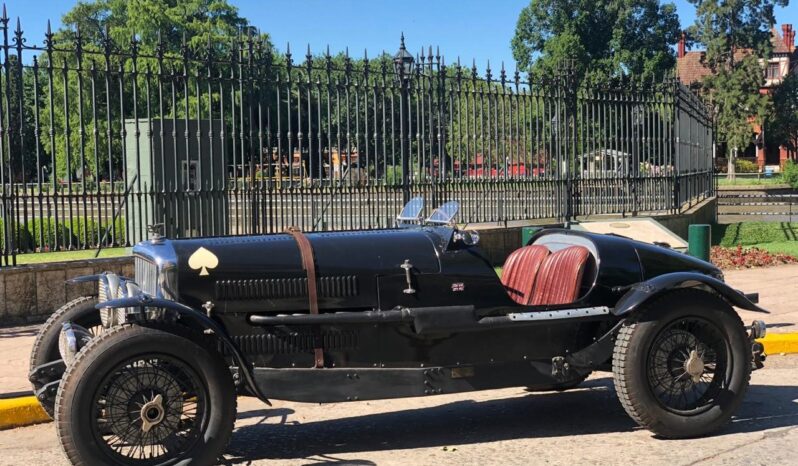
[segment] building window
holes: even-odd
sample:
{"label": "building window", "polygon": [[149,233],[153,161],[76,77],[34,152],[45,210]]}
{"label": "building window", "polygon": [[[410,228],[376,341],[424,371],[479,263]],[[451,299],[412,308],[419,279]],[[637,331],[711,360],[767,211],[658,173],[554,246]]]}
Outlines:
{"label": "building window", "polygon": [[780,63],[769,63],[767,68],[766,75],[766,79],[781,79],[780,67]]}

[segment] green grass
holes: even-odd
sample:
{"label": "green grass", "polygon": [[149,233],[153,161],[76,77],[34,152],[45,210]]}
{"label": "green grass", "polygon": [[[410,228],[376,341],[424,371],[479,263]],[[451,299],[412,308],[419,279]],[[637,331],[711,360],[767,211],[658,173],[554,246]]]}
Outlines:
{"label": "green grass", "polygon": [[719,186],[743,186],[766,185],[784,184],[785,182],[780,175],[775,175],[770,178],[741,177],[739,173],[734,180],[729,180],[724,177],[718,177],[718,182]]}
{"label": "green grass", "polygon": [[[81,250],[79,251],[65,251],[41,253],[30,253],[17,255],[17,265],[34,264],[40,263],[55,262],[76,260],[93,259],[97,250]],[[121,257],[130,254],[130,248],[110,248],[101,250],[99,258]]]}
{"label": "green grass", "polygon": [[728,247],[734,247],[738,245],[749,246],[765,243],[772,243],[791,242],[798,241],[798,223],[782,222],[741,222],[729,224],[716,224],[712,226],[712,244]]}
{"label": "green grass", "polygon": [[757,247],[773,253],[783,253],[798,257],[798,223],[782,222],[742,222],[725,225],[717,224],[712,226],[712,244],[727,247],[735,247],[739,245],[746,247]]}
{"label": "green grass", "polygon": [[798,257],[798,241],[786,241],[782,242],[778,242],[760,243],[752,245],[753,246],[767,251],[771,253],[780,253]]}

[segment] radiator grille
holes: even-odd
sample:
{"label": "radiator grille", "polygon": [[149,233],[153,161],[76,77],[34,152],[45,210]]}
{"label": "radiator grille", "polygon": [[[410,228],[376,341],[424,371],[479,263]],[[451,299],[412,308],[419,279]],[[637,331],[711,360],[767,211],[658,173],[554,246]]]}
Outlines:
{"label": "radiator grille", "polygon": [[135,281],[145,293],[155,296],[157,289],[157,265],[137,256],[135,258]]}
{"label": "radiator grille", "polygon": [[[221,280],[216,282],[215,287],[216,299],[223,300],[283,299],[307,296],[307,278],[296,278],[259,279],[241,280]],[[319,278],[319,296],[327,298],[351,297],[359,294],[357,275],[346,275],[344,276],[327,276]]]}

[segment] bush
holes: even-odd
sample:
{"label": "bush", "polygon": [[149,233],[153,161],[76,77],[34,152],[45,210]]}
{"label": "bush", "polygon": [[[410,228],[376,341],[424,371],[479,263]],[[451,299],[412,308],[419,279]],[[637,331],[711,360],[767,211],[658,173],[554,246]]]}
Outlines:
{"label": "bush", "polygon": [[389,165],[385,167],[384,177],[386,185],[398,185],[402,183],[402,167],[399,165]]}
{"label": "bush", "polygon": [[798,189],[798,164],[791,160],[788,160],[784,166],[783,175],[783,180],[788,184],[794,189]]}
{"label": "bush", "polygon": [[70,239],[70,232],[62,222],[56,223],[54,218],[36,218],[28,221],[25,227],[29,234],[31,239],[32,248],[37,251],[52,251],[69,245]]}
{"label": "bush", "polygon": [[[75,217],[71,223],[70,231],[73,236],[76,246],[81,245],[88,248],[97,246],[108,228],[108,221],[99,224],[94,218],[80,217]],[[125,225],[123,219],[117,218],[111,231],[108,232],[103,246],[108,246],[118,244],[124,244],[125,240]],[[86,242],[84,245],[84,237]]]}
{"label": "bush", "polygon": [[[24,226],[14,222],[14,232],[10,231],[8,232],[9,236],[13,235],[14,241],[14,248],[19,252],[23,252],[31,250],[33,247],[33,243],[29,231],[24,228]],[[3,220],[0,218],[0,250],[5,250],[5,229]]]}
{"label": "bush", "polygon": [[749,160],[741,159],[735,159],[735,171],[738,173],[758,173],[759,169],[758,165],[754,162]]}

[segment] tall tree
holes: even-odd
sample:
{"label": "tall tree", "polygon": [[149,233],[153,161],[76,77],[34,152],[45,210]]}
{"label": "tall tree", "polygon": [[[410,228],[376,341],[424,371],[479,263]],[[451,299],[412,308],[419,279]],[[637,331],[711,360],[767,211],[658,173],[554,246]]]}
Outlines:
{"label": "tall tree", "polygon": [[[53,173],[60,179],[90,178],[104,180],[119,179],[122,169],[122,121],[133,117],[135,109],[139,118],[146,116],[147,108],[159,109],[158,82],[162,81],[167,91],[174,82],[179,93],[184,54],[192,59],[187,69],[189,94],[187,106],[179,94],[173,109],[168,98],[164,98],[164,114],[152,118],[163,118],[173,114],[183,117],[187,107],[193,119],[198,107],[206,111],[209,99],[215,106],[219,97],[216,88],[209,94],[204,83],[199,88],[203,95],[198,98],[195,83],[212,72],[214,77],[231,74],[222,62],[237,54],[235,40],[246,40],[255,30],[227,0],[92,0],[78,2],[62,19],[63,27],[52,34],[53,52],[40,55],[41,127],[48,128],[52,124],[55,137],[51,139],[48,130],[41,133],[41,143],[47,153],[52,155]],[[159,79],[159,62],[154,57],[160,53],[165,57],[163,73]],[[268,45],[268,37],[264,34],[255,38],[260,46]],[[213,59],[213,67],[205,66],[206,59]],[[112,137],[107,139],[109,125]],[[137,93],[134,106],[134,86]],[[53,100],[48,99],[52,89]]]}
{"label": "tall tree", "polygon": [[717,140],[726,142],[732,153],[728,158],[729,176],[734,177],[734,160],[738,151],[749,145],[753,131],[750,122],[761,124],[769,104],[769,96],[758,93],[764,80],[764,74],[760,60],[766,60],[771,52],[771,25],[775,23],[774,6],[785,6],[789,0],[690,0],[696,7],[696,21],[689,31],[691,38],[707,47],[703,62],[713,73],[704,79],[703,84],[710,97],[716,117]]}
{"label": "tall tree", "polygon": [[672,3],[661,4],[656,0],[531,0],[530,4],[521,11],[511,45],[514,56],[521,68],[540,76],[550,75],[559,71],[565,66],[574,66],[578,80],[589,74],[596,78],[603,79],[629,75],[644,78],[660,77],[673,68],[675,61],[671,46],[679,40],[679,23],[675,7]]}
{"label": "tall tree", "polygon": [[773,95],[773,112],[769,114],[768,122],[766,122],[767,127],[774,140],[779,140],[786,141],[793,151],[798,150],[798,74],[794,73],[790,73],[776,90]]}

